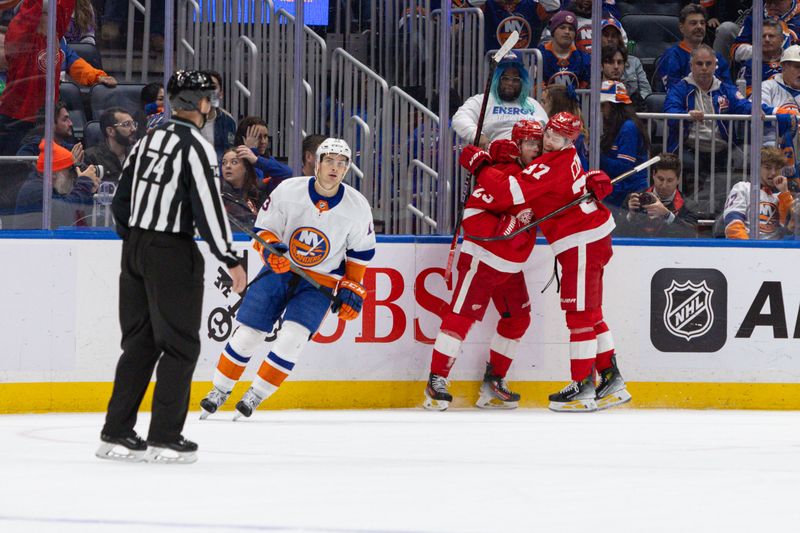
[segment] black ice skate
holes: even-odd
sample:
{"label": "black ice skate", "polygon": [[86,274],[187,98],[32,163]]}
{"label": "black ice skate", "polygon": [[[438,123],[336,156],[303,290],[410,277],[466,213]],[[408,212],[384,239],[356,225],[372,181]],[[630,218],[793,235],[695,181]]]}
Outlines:
{"label": "black ice skate", "polygon": [[519,406],[520,394],[510,391],[504,378],[494,375],[491,363],[486,362],[486,369],[480,391],[480,395],[478,400],[475,405],[480,408],[491,409],[513,409]]}
{"label": "black ice skate", "polygon": [[97,458],[129,462],[140,462],[144,459],[147,448],[146,442],[134,433],[132,436],[124,437],[114,437],[101,432],[101,444],[95,454]]}
{"label": "black ice skate", "polygon": [[167,464],[190,464],[197,461],[197,455],[198,445],[195,443],[186,439],[181,435],[175,441],[169,442],[161,442],[150,440],[147,441],[148,448],[145,457],[145,461],[150,463]]}
{"label": "black ice skate", "polygon": [[612,366],[598,373],[599,379],[596,391],[596,401],[598,410],[602,410],[626,403],[631,400],[631,394],[626,390],[626,385],[616,364],[616,356],[612,357]]}
{"label": "black ice skate", "polygon": [[431,373],[425,391],[425,400],[422,406],[428,410],[432,410],[443,411],[447,409],[452,401],[453,397],[448,391],[448,380],[442,376]]}
{"label": "black ice skate", "polygon": [[235,408],[237,412],[234,415],[233,421],[238,420],[241,416],[250,417],[255,409],[258,407],[263,400],[263,398],[256,393],[251,386],[246,392],[240,401],[236,404]]}
{"label": "black ice skate", "polygon": [[231,392],[225,392],[219,389],[215,386],[200,403],[201,409],[202,411],[200,417],[201,421],[205,419],[211,414],[215,413],[218,409],[230,396]]}
{"label": "black ice skate", "polygon": [[549,409],[560,412],[592,412],[597,410],[597,406],[595,396],[596,394],[592,373],[580,382],[573,381],[558,393],[551,394],[549,397],[550,402]]}

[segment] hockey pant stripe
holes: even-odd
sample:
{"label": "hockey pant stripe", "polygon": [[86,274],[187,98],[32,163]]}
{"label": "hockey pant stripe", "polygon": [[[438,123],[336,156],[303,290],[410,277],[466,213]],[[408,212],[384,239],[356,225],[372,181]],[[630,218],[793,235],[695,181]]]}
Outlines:
{"label": "hockey pant stripe", "polygon": [[279,331],[272,350],[262,363],[253,381],[252,386],[259,395],[265,399],[275,392],[292,371],[299,358],[301,351],[308,342],[311,332],[305,327],[297,322],[286,321]]}
{"label": "hockey pant stripe", "polygon": [[452,312],[456,314],[460,313],[465,300],[467,296],[474,277],[478,270],[481,261],[476,257],[473,256],[468,270],[464,275],[463,281],[460,285],[458,294],[453,303]]}

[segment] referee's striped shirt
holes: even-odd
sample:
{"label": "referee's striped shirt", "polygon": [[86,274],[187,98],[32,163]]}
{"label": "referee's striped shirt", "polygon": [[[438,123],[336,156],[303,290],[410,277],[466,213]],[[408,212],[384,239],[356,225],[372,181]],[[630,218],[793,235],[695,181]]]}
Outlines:
{"label": "referee's striped shirt", "polygon": [[194,236],[196,226],[200,235],[209,245],[212,252],[219,260],[232,267],[239,263],[231,245],[232,239],[230,227],[220,194],[218,163],[214,147],[204,139],[195,124],[173,117],[165,127],[152,130],[136,144],[124,163],[112,208],[119,233],[123,236],[132,228],[172,233],[181,233]]}

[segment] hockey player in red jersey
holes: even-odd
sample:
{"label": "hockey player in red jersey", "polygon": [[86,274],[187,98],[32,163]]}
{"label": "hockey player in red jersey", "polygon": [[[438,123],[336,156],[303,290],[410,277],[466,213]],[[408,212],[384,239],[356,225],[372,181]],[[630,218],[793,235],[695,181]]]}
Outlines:
{"label": "hockey player in red jersey", "polygon": [[[550,244],[562,271],[560,300],[570,334],[570,355],[572,382],[559,392],[549,396],[551,410],[559,411],[594,411],[627,402],[631,398],[617,367],[612,336],[603,318],[602,307],[602,282],[604,268],[612,256],[611,238],[614,222],[609,210],[599,201],[611,192],[612,186],[609,178],[603,171],[595,170],[584,173],[573,144],[581,129],[581,119],[569,113],[558,113],[551,118],[545,129],[543,141],[543,154],[515,176],[509,176],[492,167],[481,164],[482,150],[473,146],[465,147],[460,160],[477,176],[479,187],[494,198],[497,209],[531,208],[538,218],[546,215],[582,196],[588,187],[595,197],[578,204],[538,226]],[[595,387],[595,369],[600,377]]]}
{"label": "hockey player in red jersey", "polygon": [[[490,343],[490,350],[479,398],[476,405],[482,408],[499,408],[512,409],[518,406],[520,395],[509,390],[505,378],[516,352],[520,340],[530,324],[530,304],[522,268],[529,257],[535,243],[535,233],[524,232],[510,240],[495,242],[481,242],[465,238],[462,244],[457,265],[459,276],[449,309],[443,317],[441,328],[434,345],[429,380],[425,390],[424,408],[434,410],[446,410],[453,398],[448,389],[447,378],[464,340],[473,324],[482,320],[491,299],[501,316],[494,336]],[[505,235],[531,221],[531,210],[523,206],[508,205],[506,209],[497,209],[493,198],[478,186],[466,202],[462,224],[466,234],[485,236]],[[532,120],[521,120],[512,127],[512,140],[498,140],[491,143],[488,152],[479,152],[486,162],[503,175],[511,175],[519,172],[541,153],[542,127],[540,123]]]}

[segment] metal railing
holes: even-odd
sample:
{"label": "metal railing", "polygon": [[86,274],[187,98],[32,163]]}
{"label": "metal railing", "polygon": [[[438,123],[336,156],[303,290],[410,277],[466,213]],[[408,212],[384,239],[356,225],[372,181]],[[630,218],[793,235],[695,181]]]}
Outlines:
{"label": "metal railing", "polygon": [[352,174],[347,178],[353,186],[362,192],[371,204],[375,218],[386,223],[390,214],[391,185],[386,172],[389,168],[389,148],[383,144],[388,144],[389,94],[389,87],[385,80],[351,55],[339,47],[333,53],[331,61],[330,123],[330,135],[345,138],[353,151]]}
{"label": "metal railing", "polygon": [[[450,89],[454,89],[463,100],[482,91],[485,78],[485,66],[482,61],[484,56],[484,21],[483,12],[477,8],[453,8],[451,14],[450,75]],[[426,48],[425,56],[427,71],[424,78],[427,101],[432,100],[441,60],[440,55],[441,46],[438,27],[442,11],[438,9],[431,13],[430,21],[427,25],[425,42]]]}
{"label": "metal railing", "polygon": [[137,0],[128,0],[129,4],[127,28],[126,55],[126,71],[125,80],[129,82],[132,80],[133,72],[133,48],[135,13],[137,11],[143,15],[144,23],[142,46],[141,81],[146,83],[149,70],[150,48],[151,0],[145,0],[144,6]]}
{"label": "metal railing", "polygon": [[[646,122],[648,131],[651,135],[651,152],[668,151],[668,143],[670,128],[669,123],[678,123],[672,127],[677,129],[677,155],[685,167],[681,185],[681,191],[691,190],[690,197],[709,213],[719,213],[732,186],[749,175],[747,154],[749,149],[749,127],[750,115],[706,114],[702,122],[710,122],[714,132],[718,132],[718,122],[726,123],[728,132],[727,140],[718,140],[716,135],[711,136],[710,145],[701,144],[699,136],[694,135],[694,140],[686,147],[684,141],[691,127],[697,124],[689,114],[663,113],[637,113],[638,117]],[[691,174],[685,171],[691,156],[692,169]],[[765,116],[765,121],[776,121],[775,115]],[[721,158],[725,166],[718,165]]]}

